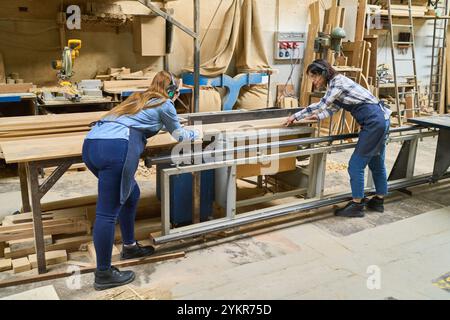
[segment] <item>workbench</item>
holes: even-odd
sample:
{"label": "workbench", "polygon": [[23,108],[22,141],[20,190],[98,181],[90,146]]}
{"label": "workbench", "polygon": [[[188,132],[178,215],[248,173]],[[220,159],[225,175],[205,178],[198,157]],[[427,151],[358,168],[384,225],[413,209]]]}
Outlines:
{"label": "workbench", "polygon": [[[0,148],[7,163],[19,163],[19,174],[23,207],[24,212],[32,211],[33,219],[33,225],[38,268],[38,273],[45,273],[46,269],[44,237],[45,233],[42,222],[41,199],[73,164],[82,163],[82,145],[85,137],[85,133],[67,136],[49,137],[37,139],[26,138],[19,140],[0,142]],[[166,131],[149,139],[144,155],[149,152],[162,149],[169,150],[177,143]],[[254,129],[282,128],[285,117],[272,119],[264,119],[264,115],[260,112],[252,114],[252,125]],[[230,122],[226,123],[217,123],[203,126],[204,133],[210,131],[222,131],[242,127],[242,122]],[[43,182],[39,183],[39,170],[48,167],[57,167]]]}
{"label": "workbench", "polygon": [[441,178],[447,171],[450,165],[450,113],[445,115],[439,115],[426,117],[414,118],[407,120],[410,122],[415,123],[427,128],[434,128],[439,129],[438,141],[437,146],[435,160],[434,164],[433,175],[431,178],[431,182],[435,182]]}
{"label": "workbench", "polygon": [[1,112],[3,108],[12,106],[11,105],[15,106],[19,103],[23,102],[27,102],[29,106],[30,110],[29,115],[35,115],[39,114],[37,99],[36,95],[32,93],[28,93],[24,92],[25,93],[12,93],[0,94],[0,112]]}
{"label": "workbench", "polygon": [[43,104],[39,105],[39,108],[51,109],[54,108],[69,108],[71,112],[76,112],[89,111],[98,111],[99,108],[103,110],[109,110],[113,108],[115,103],[110,97],[101,97],[103,98],[87,99],[82,99],[81,101],[75,102],[67,100],[55,100],[47,101]]}

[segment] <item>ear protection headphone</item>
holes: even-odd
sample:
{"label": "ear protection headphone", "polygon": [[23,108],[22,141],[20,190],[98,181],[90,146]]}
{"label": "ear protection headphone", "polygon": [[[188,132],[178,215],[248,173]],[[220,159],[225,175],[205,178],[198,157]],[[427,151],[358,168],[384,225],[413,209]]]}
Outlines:
{"label": "ear protection headphone", "polygon": [[321,71],[321,75],[328,80],[329,80],[329,77],[328,68],[327,68],[320,63],[316,61],[315,61],[311,64],[314,66],[320,69]]}
{"label": "ear protection headphone", "polygon": [[175,96],[177,89],[178,91],[178,86],[172,73],[170,72],[169,72],[171,80],[171,81],[169,85],[166,89],[166,91],[170,99],[171,99]]}

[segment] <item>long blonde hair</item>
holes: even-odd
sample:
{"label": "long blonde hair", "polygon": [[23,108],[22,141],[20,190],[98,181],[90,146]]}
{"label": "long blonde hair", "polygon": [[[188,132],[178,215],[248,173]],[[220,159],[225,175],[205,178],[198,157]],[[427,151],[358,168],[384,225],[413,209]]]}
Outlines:
{"label": "long blonde hair", "polygon": [[[108,112],[104,117],[112,116],[117,117],[124,115],[133,115],[138,113],[144,109],[153,108],[157,107],[165,103],[167,99],[170,99],[166,89],[171,84],[172,78],[171,74],[166,71],[160,71],[155,76],[149,88],[144,92],[138,92],[134,93],[121,103]],[[157,99],[159,100],[154,103],[146,105],[149,100]],[[173,77],[176,84],[179,85],[179,80]]]}

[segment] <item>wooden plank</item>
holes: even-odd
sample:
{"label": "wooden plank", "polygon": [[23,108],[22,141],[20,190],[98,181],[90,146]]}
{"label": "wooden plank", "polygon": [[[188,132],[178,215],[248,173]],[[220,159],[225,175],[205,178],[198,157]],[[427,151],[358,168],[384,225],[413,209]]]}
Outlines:
{"label": "wooden plank", "polygon": [[[82,217],[87,218],[87,208],[81,207],[73,207],[75,208],[56,210],[50,210],[42,213],[42,219],[43,221],[47,220],[51,220],[59,218],[76,217]],[[13,224],[17,224],[29,222],[32,222],[33,215],[32,212],[26,212],[20,214],[5,216],[3,220]],[[92,203],[95,204],[95,201]]]}
{"label": "wooden plank", "polygon": [[413,99],[413,95],[411,94],[409,94],[405,96],[405,115],[407,119],[416,117],[415,116]]}
{"label": "wooden plank", "polygon": [[377,65],[378,45],[378,35],[372,35],[368,36],[365,36],[363,40],[370,43],[370,59],[368,77],[370,77],[374,79],[376,79],[377,75]]}
{"label": "wooden plank", "polygon": [[308,32],[306,45],[304,53],[303,65],[304,65],[301,81],[301,84],[299,98],[299,106],[307,106],[309,99],[309,94],[312,88],[312,83],[308,77],[306,73],[307,66],[312,63],[315,57],[314,46],[314,40],[320,30],[320,12],[319,1],[314,1],[309,7],[311,21],[308,27]]}
{"label": "wooden plank", "polygon": [[[439,114],[443,114],[446,113],[446,93],[447,84],[446,86],[447,75],[446,77],[447,71],[447,57],[446,52],[443,52],[442,57],[443,60],[444,58],[443,65],[442,63],[443,67],[441,78],[442,83],[441,84],[441,88],[438,90],[442,93],[440,95],[439,110]],[[449,48],[445,48],[442,50],[449,50]]]}
{"label": "wooden plank", "polygon": [[22,84],[1,84],[0,87],[0,94],[9,93],[24,93],[29,92],[29,91],[33,86],[33,84],[31,83],[24,83]]}
{"label": "wooden plank", "polygon": [[363,69],[362,74],[367,78],[369,78],[369,70],[370,66],[371,52],[370,48],[371,44],[368,42],[366,42],[366,51],[364,56]]}
{"label": "wooden plank", "polygon": [[[94,265],[96,262],[96,252],[95,247],[93,242],[92,242],[87,245],[87,248],[90,256],[93,263]],[[116,246],[114,245],[113,244],[112,250],[111,261],[114,262],[119,261],[120,259],[120,252]]]}
{"label": "wooden plank", "polygon": [[151,85],[152,81],[150,80],[116,80],[114,81],[104,81],[103,84],[103,90],[109,92],[119,92],[132,88],[147,88]]}
{"label": "wooden plank", "polygon": [[0,84],[6,83],[6,76],[4,64],[3,56],[1,52],[0,53]]}
{"label": "wooden plank", "polygon": [[307,106],[309,103],[309,95],[312,89],[312,82],[309,78],[306,72],[307,66],[313,62],[315,57],[315,53],[313,48],[314,40],[316,37],[319,29],[318,24],[314,25],[310,24],[308,29],[308,33],[305,51],[304,54],[304,67],[301,86],[300,99],[300,106]]}
{"label": "wooden plank", "polygon": [[[72,252],[80,250],[80,247],[92,241],[92,236],[89,235],[85,236],[80,236],[61,239],[56,240],[53,244],[46,246],[45,250],[48,251],[61,250],[65,250],[68,252]],[[31,248],[26,248],[12,252],[10,248],[5,248],[4,253],[6,258],[13,258],[13,259],[27,256],[35,253],[35,247]]]}
{"label": "wooden plank", "polygon": [[355,38],[354,40],[355,42],[362,41],[364,37],[365,31],[366,12],[367,4],[367,0],[359,0],[358,3],[358,8],[356,20],[355,34]]}
{"label": "wooden plank", "polygon": [[[151,233],[154,232],[161,231],[161,222],[160,218],[157,218],[153,219],[137,220],[135,224],[135,236],[136,240],[142,240],[149,239]],[[117,243],[122,241],[120,229],[120,226],[116,226],[115,237],[116,244]]]}
{"label": "wooden plank", "polygon": [[[38,140],[30,139],[26,139],[0,143],[0,147],[3,153],[6,163],[14,163],[34,161],[39,160],[56,159],[81,156],[82,145],[85,137],[85,134],[76,136],[47,138]],[[262,129],[272,129],[283,128],[284,117],[282,118],[264,119],[260,120],[233,122],[212,124],[202,126],[204,135],[222,132],[238,131],[242,131],[242,128],[246,126],[255,130]],[[149,150],[160,148],[170,148],[178,142],[167,132],[158,134],[148,139],[147,148]],[[195,127],[187,126],[186,129],[192,129]],[[304,125],[304,122],[296,125]]]}
{"label": "wooden plank", "polygon": [[13,269],[12,268],[12,259],[0,259],[0,272],[1,272]]}
{"label": "wooden plank", "polygon": [[340,21],[338,26],[342,28],[346,27],[345,26],[346,12],[346,8],[342,7],[341,9],[340,7]]}
{"label": "wooden plank", "polygon": [[[81,220],[73,218],[69,218],[65,219],[56,219],[52,221],[42,221],[44,235],[63,234],[71,234],[84,232],[88,233],[90,232],[91,224],[88,220]],[[14,226],[0,227],[0,241],[7,241],[28,238],[35,236],[34,235],[33,223],[27,223],[25,224],[21,224],[20,227]]]}
{"label": "wooden plank", "polygon": [[18,273],[27,271],[31,270],[31,265],[27,257],[22,257],[24,258],[14,259],[12,260],[12,264],[14,273]]}
{"label": "wooden plank", "polygon": [[[55,240],[53,244],[48,245],[45,247],[46,251],[60,250],[63,249],[71,252],[79,250],[81,246],[88,243],[92,241],[92,237],[89,235],[86,236],[72,237],[64,239],[59,239]],[[161,223],[160,218],[155,218],[153,219],[137,220],[135,224],[135,238],[138,240],[142,240],[149,239],[150,234],[161,230]],[[17,250],[13,250],[12,252],[10,248],[5,248],[4,253],[6,258],[17,258],[26,256],[35,253],[34,247],[30,247]],[[121,238],[120,227],[116,225],[115,238],[116,243],[121,242]]]}
{"label": "wooden plank", "polygon": [[10,117],[0,118],[0,125],[1,131],[22,130],[32,130],[54,128],[60,128],[78,126],[88,126],[92,122],[99,119],[105,115],[106,111],[102,111],[98,112],[73,113],[69,114],[58,114],[40,115],[28,116]]}
{"label": "wooden plank", "polygon": [[364,59],[365,50],[366,42],[362,40],[363,41],[351,42],[344,42],[342,48],[343,52],[346,57],[348,57],[348,65],[351,66],[358,68],[362,68],[362,66]]}
{"label": "wooden plank", "polygon": [[[45,252],[46,267],[47,266],[62,263],[67,261],[67,254],[66,250],[58,250],[56,251],[49,251]],[[36,254],[32,254],[28,256],[28,258],[32,268],[37,268],[37,258]]]}
{"label": "wooden plank", "polygon": [[[8,241],[8,243],[10,250],[15,251],[27,248],[34,248],[34,238],[28,238],[24,239],[14,240]],[[52,244],[52,237],[51,235],[48,235],[44,236],[44,244],[47,246],[51,244]]]}
{"label": "wooden plank", "polygon": [[[446,36],[446,66],[447,70],[446,75],[446,87],[445,85],[446,91],[446,112],[449,113],[450,111],[450,37]],[[447,30],[447,35],[449,34],[450,25],[448,25]]]}
{"label": "wooden plank", "polygon": [[[57,279],[72,276],[74,272],[63,271],[65,272],[51,272],[44,274],[36,275],[28,277],[23,277],[14,279],[10,279],[5,281],[0,282],[0,288],[4,288],[7,287],[44,281]],[[137,265],[152,263],[173,259],[181,258],[185,256],[185,251],[173,253],[151,256],[146,258],[138,259],[134,259],[113,263],[113,265],[119,268]],[[80,273],[81,274],[89,273],[95,271],[96,267],[88,267],[86,268],[81,268]]]}
{"label": "wooden plank", "polygon": [[91,205],[95,205],[97,201],[97,194],[93,195],[85,196],[74,198],[61,200],[48,202],[41,202],[42,211],[45,213],[49,211],[55,211],[66,209],[74,210],[77,208]]}

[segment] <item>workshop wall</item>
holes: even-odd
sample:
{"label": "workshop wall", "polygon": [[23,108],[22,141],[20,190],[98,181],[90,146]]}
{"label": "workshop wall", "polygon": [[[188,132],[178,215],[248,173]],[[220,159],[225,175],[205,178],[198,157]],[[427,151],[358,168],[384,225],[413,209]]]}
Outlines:
{"label": "workshop wall", "polygon": [[[46,0],[44,6],[40,0],[9,0],[0,2],[0,51],[3,55],[6,73],[17,72],[25,81],[41,85],[50,85],[56,83],[56,73],[51,67],[51,61],[60,58],[60,30],[56,22],[56,14],[60,10],[61,0]],[[66,39],[79,37],[83,42],[79,57],[75,63],[75,81],[94,77],[97,72],[103,72],[109,67],[130,67],[133,72],[152,65],[156,71],[163,68],[163,59],[159,57],[143,57],[133,51],[133,37],[131,24],[118,27],[107,26],[101,23],[91,24],[83,24],[80,31],[65,30]],[[277,63],[274,59],[274,34],[277,30],[288,31],[307,32],[309,20],[309,4],[314,0],[258,0],[258,5],[263,24],[263,37],[270,64],[279,71],[272,78],[272,97],[276,97],[276,84],[287,82],[292,65]],[[233,0],[209,0],[200,2],[201,8],[200,19],[203,36],[217,8],[221,4],[204,40],[203,47],[212,50],[222,25],[224,14]],[[416,45],[418,60],[418,78],[422,81],[422,85],[428,85],[430,62],[430,46],[431,23],[416,18]],[[175,27],[173,51],[168,57],[170,70],[179,74],[182,69],[192,63],[193,47],[192,39]],[[168,1],[166,7],[174,9],[175,18],[187,26],[193,28],[193,0],[188,0]],[[358,0],[341,0],[341,5],[347,9],[347,17],[345,25],[348,40],[353,40],[355,24],[354,17]],[[389,41],[385,41],[385,33],[377,32],[380,36],[378,58],[379,63],[390,62]],[[297,93],[302,65],[296,64],[291,79]],[[63,0],[64,5],[79,4],[83,10],[86,0]],[[321,1],[321,9],[329,5],[330,0]],[[235,69],[231,66],[228,73],[234,74]],[[106,2],[126,2],[125,1],[111,1]],[[400,65],[400,72],[404,71]]]}
{"label": "workshop wall", "polygon": [[[56,22],[56,14],[60,11],[61,0],[46,0],[43,6],[44,1],[34,0],[11,0],[0,2],[0,51],[3,55],[6,73],[16,72],[27,82],[32,82],[39,85],[52,85],[56,83],[56,71],[51,68],[51,61],[61,57],[60,38],[60,30]],[[142,69],[148,66],[153,66],[157,70],[162,69],[162,59],[158,57],[143,57],[133,52],[133,42],[132,27],[130,23],[125,26],[115,27],[105,25],[101,23],[82,23],[80,32],[65,29],[66,39],[77,38],[82,39],[82,47],[80,51],[80,57],[75,61],[73,81],[77,81],[81,79],[93,78],[97,72],[103,72],[109,67],[120,67],[125,66],[130,67],[133,71]],[[64,0],[65,5],[72,4],[81,5],[82,15],[86,1],[72,0]],[[26,11],[19,11],[20,7],[26,8]]]}
{"label": "workshop wall", "polygon": [[[302,63],[292,66],[288,63],[279,63],[274,58],[274,36],[276,31],[285,32],[307,32],[309,22],[309,5],[315,0],[258,0],[258,7],[263,25],[262,27],[265,47],[271,65],[279,71],[272,76],[271,96],[276,100],[276,84],[282,84],[286,83],[291,72],[291,68],[294,67],[290,83],[294,84],[295,92],[299,92],[299,82],[303,68]],[[222,2],[219,10],[202,45],[207,48],[215,48],[215,40],[219,34],[225,12],[232,2],[232,0],[210,0],[207,2],[201,2],[201,21],[202,33],[203,35],[218,5]],[[170,56],[170,67],[176,72],[180,72],[186,64],[192,64],[193,41],[180,30],[175,30],[175,37],[176,45],[174,51]],[[178,0],[180,1],[170,2],[168,6],[175,9],[175,17],[186,25],[192,27],[193,15],[193,11],[192,0]],[[357,0],[341,0],[341,6],[345,7],[347,11],[347,18],[345,24],[345,29],[347,33],[347,39],[353,40],[355,32],[355,19],[353,18],[357,5]],[[323,10],[331,5],[331,0],[323,0],[321,7],[321,18],[323,18]],[[234,71],[232,67],[230,71],[232,75]]]}

